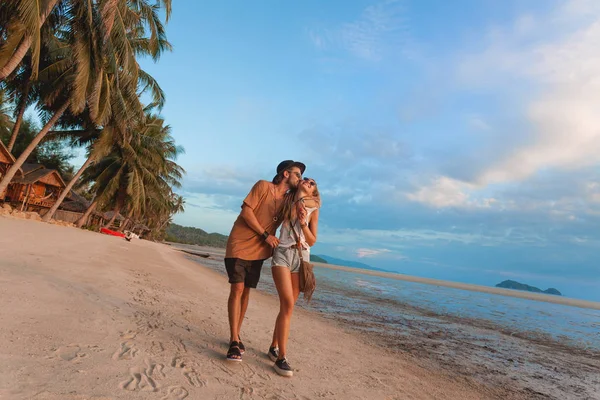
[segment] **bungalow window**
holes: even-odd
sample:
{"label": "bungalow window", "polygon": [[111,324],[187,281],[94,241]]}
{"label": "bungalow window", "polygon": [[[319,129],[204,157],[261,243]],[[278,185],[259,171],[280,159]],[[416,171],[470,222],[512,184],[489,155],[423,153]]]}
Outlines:
{"label": "bungalow window", "polygon": [[52,186],[46,185],[45,188],[44,197],[49,197],[54,194],[54,188]]}

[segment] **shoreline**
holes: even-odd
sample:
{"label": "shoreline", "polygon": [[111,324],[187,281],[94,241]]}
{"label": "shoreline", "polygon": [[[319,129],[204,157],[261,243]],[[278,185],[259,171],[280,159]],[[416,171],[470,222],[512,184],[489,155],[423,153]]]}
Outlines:
{"label": "shoreline", "polygon": [[[588,309],[600,310],[600,302],[572,298],[568,297],[502,288],[464,283],[453,281],[448,281],[421,277],[392,272],[377,271],[325,263],[315,262],[311,262],[317,267],[354,273],[386,278],[403,281],[429,285],[446,287],[460,290],[464,290],[498,295],[525,299]],[[192,246],[201,249],[202,257],[213,254],[221,258],[224,254],[224,249],[205,246],[181,244],[173,242],[168,244],[182,252],[199,256],[193,251],[179,249],[178,246]]]}
{"label": "shoreline", "polygon": [[398,280],[423,284],[446,287],[455,289],[472,291],[526,299],[564,305],[581,308],[600,310],[600,302],[596,302],[571,298],[568,297],[502,288],[449,281],[414,276],[391,272],[376,271],[336,265],[320,263],[314,262],[315,266],[348,272],[360,273],[362,274]]}
{"label": "shoreline", "polygon": [[299,308],[295,311],[289,353],[296,372],[292,379],[277,377],[266,354],[278,308],[277,297],[254,291],[242,331],[247,350],[242,363],[229,363],[224,359],[228,344],[227,301],[229,286],[223,275],[190,260],[182,253],[164,245],[140,240],[131,241],[76,229],[37,222],[0,217],[0,290],[4,303],[0,311],[0,399],[139,399],[140,395],[149,399],[272,398],[275,393],[281,398],[377,399],[400,398],[425,399],[527,399],[529,395],[510,386],[486,384],[443,368],[427,358],[400,351],[374,346],[369,336],[347,331],[345,326],[335,323],[312,311]]}
{"label": "shoreline", "polygon": [[[554,399],[574,398],[579,395],[585,398],[594,398],[600,391],[600,384],[595,377],[600,373],[600,368],[590,368],[600,354],[600,347],[592,343],[580,342],[567,336],[555,335],[543,331],[542,326],[518,327],[485,317],[468,316],[461,313],[441,313],[411,302],[391,301],[349,286],[330,285],[338,279],[346,280],[340,276],[331,280],[320,280],[320,293],[309,306],[300,300],[297,308],[317,313],[346,331],[361,335],[366,342],[385,351],[401,355],[412,354],[419,360],[428,360],[444,370],[489,386],[511,388],[520,393],[528,393],[527,398]],[[195,262],[225,276],[222,266],[222,257],[214,253],[210,258],[189,257]],[[276,297],[269,268],[264,268],[259,290]],[[446,289],[431,285],[414,286],[415,293],[429,293],[433,296],[444,289],[450,302],[454,295]],[[531,305],[538,313],[546,307],[541,303]],[[563,310],[564,314],[587,313],[582,310]],[[522,303],[523,309],[530,309],[526,303]],[[456,301],[464,295],[456,293]]]}

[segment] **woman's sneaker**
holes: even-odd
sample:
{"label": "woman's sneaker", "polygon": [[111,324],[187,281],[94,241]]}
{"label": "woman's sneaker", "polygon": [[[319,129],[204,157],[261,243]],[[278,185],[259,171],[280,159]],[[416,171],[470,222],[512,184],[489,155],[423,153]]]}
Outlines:
{"label": "woman's sneaker", "polygon": [[268,351],[268,355],[271,360],[271,361],[275,362],[278,358],[279,354],[279,349],[276,347],[270,347]]}
{"label": "woman's sneaker", "polygon": [[293,376],[293,371],[291,367],[285,358],[278,360],[275,361],[274,368],[277,373],[282,376],[289,377]]}

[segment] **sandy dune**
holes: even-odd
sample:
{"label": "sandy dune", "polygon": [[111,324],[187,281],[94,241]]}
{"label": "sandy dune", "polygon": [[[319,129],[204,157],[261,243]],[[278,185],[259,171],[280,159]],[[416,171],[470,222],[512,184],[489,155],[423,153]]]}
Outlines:
{"label": "sandy dune", "polygon": [[226,300],[229,287],[224,277],[187,260],[181,253],[167,246],[138,240],[129,243],[122,239],[50,224],[0,217],[0,399],[300,399],[326,398],[335,399],[463,399],[514,398],[512,391],[482,386],[468,379],[440,372],[433,363],[393,350],[388,351],[369,345],[369,338],[345,332],[343,328],[310,312],[299,310],[293,318],[290,359],[297,372],[292,379],[281,378],[274,373],[264,353],[270,342],[271,330],[277,310],[277,299],[264,294],[254,293],[243,332],[243,338],[248,349],[243,363],[233,365],[224,360],[227,344]]}

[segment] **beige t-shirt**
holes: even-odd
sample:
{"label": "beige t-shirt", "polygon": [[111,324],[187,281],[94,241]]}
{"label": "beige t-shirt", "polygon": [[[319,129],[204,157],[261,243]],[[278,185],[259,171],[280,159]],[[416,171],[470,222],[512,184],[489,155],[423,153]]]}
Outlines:
{"label": "beige t-shirt", "polygon": [[[264,240],[262,236],[249,227],[241,215],[236,220],[233,226],[228,239],[225,258],[239,258],[245,260],[259,260],[266,259],[272,256],[273,249]],[[252,209],[258,221],[263,228],[272,235],[275,235],[277,229],[281,223],[281,217],[276,222],[273,218],[279,215],[284,201],[283,197],[275,200],[275,184],[262,180],[256,183],[252,188],[250,192],[244,200],[244,204]]]}

